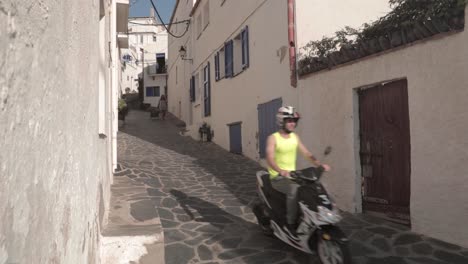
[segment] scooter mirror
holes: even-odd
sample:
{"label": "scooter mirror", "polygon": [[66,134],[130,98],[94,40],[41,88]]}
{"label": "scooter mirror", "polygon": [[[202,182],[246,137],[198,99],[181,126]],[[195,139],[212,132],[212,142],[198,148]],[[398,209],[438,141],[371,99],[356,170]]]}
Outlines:
{"label": "scooter mirror", "polygon": [[330,154],[332,150],[332,147],[331,146],[327,146],[324,151],[324,155],[326,156]]}

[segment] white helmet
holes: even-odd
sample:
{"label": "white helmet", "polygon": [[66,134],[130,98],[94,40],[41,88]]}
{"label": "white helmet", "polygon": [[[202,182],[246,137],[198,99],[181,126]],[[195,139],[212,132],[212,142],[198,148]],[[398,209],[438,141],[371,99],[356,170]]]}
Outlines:
{"label": "white helmet", "polygon": [[300,116],[298,112],[295,112],[295,111],[294,107],[290,106],[284,106],[279,108],[277,113],[276,116],[277,125],[282,128],[284,128],[284,124],[285,124],[284,120],[287,119],[295,119],[295,120],[297,123],[300,118]]}

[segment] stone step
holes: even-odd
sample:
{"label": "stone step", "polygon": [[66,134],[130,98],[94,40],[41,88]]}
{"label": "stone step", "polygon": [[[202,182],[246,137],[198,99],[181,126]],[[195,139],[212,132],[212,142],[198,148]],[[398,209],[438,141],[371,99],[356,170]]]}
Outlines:
{"label": "stone step", "polygon": [[108,222],[102,233],[101,246],[101,263],[106,264],[164,264],[164,234],[156,207],[147,192],[146,188],[126,177],[117,177],[111,189],[111,202]]}

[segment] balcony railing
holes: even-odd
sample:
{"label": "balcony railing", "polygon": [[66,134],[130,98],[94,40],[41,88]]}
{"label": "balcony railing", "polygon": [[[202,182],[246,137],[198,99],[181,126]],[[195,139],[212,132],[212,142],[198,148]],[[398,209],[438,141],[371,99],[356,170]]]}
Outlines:
{"label": "balcony railing", "polygon": [[147,67],[147,74],[149,75],[166,74],[167,72],[167,67],[165,66],[161,67],[157,65],[151,65]]}

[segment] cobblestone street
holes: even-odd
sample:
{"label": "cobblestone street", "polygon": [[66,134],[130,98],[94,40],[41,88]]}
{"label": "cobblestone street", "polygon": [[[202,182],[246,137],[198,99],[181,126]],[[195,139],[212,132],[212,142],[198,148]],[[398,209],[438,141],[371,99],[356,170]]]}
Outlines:
{"label": "cobblestone street", "polygon": [[[115,175],[116,184],[125,182],[126,186],[113,187],[113,205],[118,198],[121,203],[128,203],[128,213],[137,222],[152,221],[151,232],[155,231],[154,223],[160,223],[164,237],[164,256],[166,264],[201,263],[318,263],[318,261],[310,261],[308,256],[276,239],[265,237],[260,231],[250,207],[256,196],[255,183],[255,171],[262,169],[257,163],[242,156],[229,153],[215,144],[197,141],[179,134],[178,120],[171,116],[165,121],[149,118],[149,113],[133,110],[129,114],[118,135],[118,171]],[[368,216],[344,213],[345,218],[341,225],[351,240],[350,248],[354,263],[383,264],[468,264],[468,250],[433,239],[412,233],[405,227]],[[110,222],[114,221],[111,212],[126,206],[115,206],[111,211]],[[139,189],[138,195],[130,190]]]}

